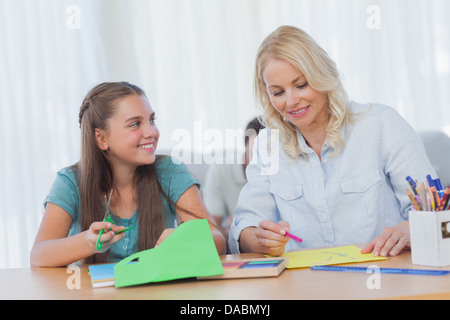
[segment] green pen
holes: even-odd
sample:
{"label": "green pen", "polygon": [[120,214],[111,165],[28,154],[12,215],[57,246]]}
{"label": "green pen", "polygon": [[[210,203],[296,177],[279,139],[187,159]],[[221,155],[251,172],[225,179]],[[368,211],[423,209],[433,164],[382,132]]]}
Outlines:
{"label": "green pen", "polygon": [[128,231],[135,228],[135,226],[131,227],[130,227],[119,231],[114,234],[120,234],[120,233]]}
{"label": "green pen", "polygon": [[[113,224],[113,222],[111,216],[109,215],[109,211],[110,203],[113,191],[113,188],[110,193],[109,198],[105,195],[105,213],[104,217],[103,222],[109,222]],[[102,244],[100,241],[100,238],[103,233],[104,233],[104,229],[101,229],[99,233],[96,244],[96,248],[99,252],[101,250]]]}
{"label": "green pen", "polygon": [[[113,190],[111,190],[109,197],[108,199],[105,194],[105,207],[106,205],[105,211],[105,215],[103,221],[106,222],[110,222],[111,224],[115,224],[114,223],[109,213],[109,208]],[[100,251],[102,246],[102,242],[100,242],[100,238],[103,233],[104,233],[104,229],[100,231],[97,239],[96,246],[97,250]],[[116,233],[114,234],[119,234],[123,232],[128,231],[136,227],[134,226],[119,231]]]}

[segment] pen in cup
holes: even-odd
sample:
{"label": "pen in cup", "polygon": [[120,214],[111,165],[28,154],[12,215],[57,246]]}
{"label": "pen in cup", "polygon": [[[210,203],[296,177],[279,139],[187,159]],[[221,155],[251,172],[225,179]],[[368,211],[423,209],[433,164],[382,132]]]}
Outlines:
{"label": "pen in cup", "polygon": [[431,175],[427,175],[425,183],[418,182],[413,180],[410,176],[405,177],[411,187],[412,193],[408,188],[406,191],[409,198],[415,210],[420,211],[445,211],[449,209],[450,205],[450,185],[444,189],[441,182],[439,178],[435,179],[432,179]]}

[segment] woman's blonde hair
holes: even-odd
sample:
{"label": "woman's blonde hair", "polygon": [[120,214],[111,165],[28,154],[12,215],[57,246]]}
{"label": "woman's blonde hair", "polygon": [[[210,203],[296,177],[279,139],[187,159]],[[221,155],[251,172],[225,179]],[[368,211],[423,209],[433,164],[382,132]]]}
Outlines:
{"label": "woman's blonde hair", "polygon": [[264,68],[269,58],[278,58],[290,63],[303,74],[309,86],[313,89],[327,96],[327,111],[328,115],[326,131],[328,145],[334,149],[334,154],[338,154],[343,149],[343,142],[340,132],[343,125],[349,123],[348,97],[340,79],[340,75],[334,62],[309,34],[298,28],[290,26],[281,26],[268,36],[263,42],[258,50],[256,62],[254,86],[256,97],[262,110],[263,119],[267,127],[279,129],[286,154],[295,160],[302,156],[306,156],[299,146],[297,135],[298,130],[292,123],[285,121],[279,112],[272,106],[263,77]]}

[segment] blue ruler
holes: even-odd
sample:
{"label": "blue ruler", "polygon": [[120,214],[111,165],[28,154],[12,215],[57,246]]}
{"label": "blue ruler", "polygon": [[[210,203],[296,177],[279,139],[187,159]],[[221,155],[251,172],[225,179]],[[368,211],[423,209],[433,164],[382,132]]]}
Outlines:
{"label": "blue ruler", "polygon": [[356,272],[367,273],[368,269],[376,271],[378,269],[380,273],[403,274],[428,275],[446,275],[450,273],[450,271],[446,270],[437,270],[415,269],[391,268],[377,268],[359,267],[339,266],[335,266],[317,265],[311,267],[311,270],[329,271],[352,272]]}

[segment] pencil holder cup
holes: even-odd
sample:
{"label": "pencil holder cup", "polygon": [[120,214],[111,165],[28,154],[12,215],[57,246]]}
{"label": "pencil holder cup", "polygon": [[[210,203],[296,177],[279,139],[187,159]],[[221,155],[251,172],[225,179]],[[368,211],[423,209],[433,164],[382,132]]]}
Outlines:
{"label": "pencil holder cup", "polygon": [[450,266],[450,211],[410,211],[409,218],[411,245],[412,264],[430,266]]}

